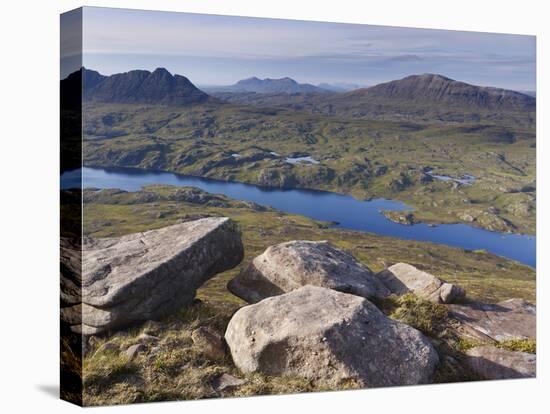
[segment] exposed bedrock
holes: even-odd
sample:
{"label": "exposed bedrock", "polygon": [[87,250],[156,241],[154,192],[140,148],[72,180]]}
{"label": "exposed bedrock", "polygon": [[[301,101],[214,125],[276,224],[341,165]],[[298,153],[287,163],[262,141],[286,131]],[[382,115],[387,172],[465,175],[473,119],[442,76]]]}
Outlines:
{"label": "exposed bedrock", "polygon": [[494,304],[476,303],[477,302],[462,305],[454,304],[449,306],[449,315],[460,321],[465,328],[468,335],[481,340],[489,340],[500,341],[514,339],[535,339],[536,335],[536,306],[522,299],[514,298]]}

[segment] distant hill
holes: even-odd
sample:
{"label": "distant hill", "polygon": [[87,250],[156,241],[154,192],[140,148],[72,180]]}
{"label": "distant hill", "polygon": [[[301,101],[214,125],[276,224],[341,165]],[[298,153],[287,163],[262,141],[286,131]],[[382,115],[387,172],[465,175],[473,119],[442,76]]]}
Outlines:
{"label": "distant hill", "polygon": [[336,82],[334,83],[321,83],[317,85],[318,87],[329,91],[338,92],[347,92],[358,89],[367,87],[363,85],[353,83],[341,82]]}
{"label": "distant hill", "polygon": [[476,107],[482,109],[498,109],[528,111],[535,110],[535,99],[531,96],[514,91],[498,88],[477,86],[458,81],[436,74],[411,75],[402,79],[380,84],[367,88],[358,90],[345,94],[344,99],[371,101],[386,99],[402,101],[409,101],[412,105],[421,102],[432,104],[444,104],[454,106]]}
{"label": "distant hill", "polygon": [[326,93],[329,91],[310,84],[302,84],[297,82],[293,79],[286,77],[278,79],[269,79],[271,78],[260,79],[256,77],[252,77],[238,81],[236,84],[229,86],[215,88],[217,92],[227,92],[240,93],[251,92],[263,94],[285,94],[308,93]]}
{"label": "distant hill", "polygon": [[[179,75],[173,75],[164,68],[158,68],[151,72],[144,70],[134,70],[127,72],[105,76],[95,71],[82,68],[83,97],[85,101],[92,101],[114,103],[137,103],[171,105],[184,105],[204,102],[214,99],[193,85],[186,77]],[[72,74],[63,81],[70,82],[76,77]]]}

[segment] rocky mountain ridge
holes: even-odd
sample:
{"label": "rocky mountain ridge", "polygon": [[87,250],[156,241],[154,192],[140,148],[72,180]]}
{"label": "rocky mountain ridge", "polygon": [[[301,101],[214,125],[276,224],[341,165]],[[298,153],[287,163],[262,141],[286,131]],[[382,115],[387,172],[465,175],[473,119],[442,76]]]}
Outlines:
{"label": "rocky mountain ridge", "polygon": [[[83,101],[108,103],[151,104],[170,105],[185,105],[203,103],[216,100],[199,89],[187,78],[177,74],[173,75],[164,68],[157,68],[152,72],[145,70],[137,70],[105,76],[94,70],[82,68],[82,78]],[[72,74],[61,82],[63,90],[63,82],[68,83],[72,81],[78,76]]]}

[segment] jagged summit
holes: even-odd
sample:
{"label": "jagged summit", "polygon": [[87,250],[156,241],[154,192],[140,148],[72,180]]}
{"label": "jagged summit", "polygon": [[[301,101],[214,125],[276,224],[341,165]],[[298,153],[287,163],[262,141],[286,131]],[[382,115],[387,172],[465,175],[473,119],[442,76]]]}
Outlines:
{"label": "jagged summit", "polygon": [[[105,76],[93,70],[81,68],[84,100],[91,101],[118,103],[137,103],[179,105],[204,102],[212,98],[194,85],[185,77],[177,74],[173,75],[165,68],[157,68],[152,72],[145,70],[136,70]],[[70,74],[66,81],[77,75]]]}

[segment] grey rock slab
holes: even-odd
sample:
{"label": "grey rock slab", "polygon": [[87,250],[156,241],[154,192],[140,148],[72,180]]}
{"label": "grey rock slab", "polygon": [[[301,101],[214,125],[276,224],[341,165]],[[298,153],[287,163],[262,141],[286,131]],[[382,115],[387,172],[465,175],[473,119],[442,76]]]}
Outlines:
{"label": "grey rock slab", "polygon": [[481,346],[470,349],[466,353],[466,363],[474,372],[483,378],[491,380],[519,378],[527,378],[536,376],[536,355],[528,353],[507,350],[498,348],[494,346]]}
{"label": "grey rock slab", "polygon": [[131,361],[135,358],[141,353],[145,352],[147,349],[146,345],[141,344],[137,344],[130,346],[125,352],[125,353],[129,361]]}
{"label": "grey rock slab", "polygon": [[408,293],[412,293],[429,300],[438,303],[450,303],[455,300],[464,297],[465,293],[463,289],[455,285],[443,281],[437,277],[431,274],[418,269],[410,264],[404,263],[397,263],[378,273],[377,276],[391,292],[399,296]]}
{"label": "grey rock slab", "polygon": [[283,243],[268,247],[262,254],[253,259],[249,266],[228,283],[228,288],[232,293],[250,303],[255,303],[267,297],[273,296],[288,292],[306,285],[311,285],[328,288],[368,298],[380,298],[388,296],[390,292],[375,276],[369,268],[359,262],[349,253],[337,248],[325,241],[307,241],[297,240]]}
{"label": "grey rock slab", "polygon": [[[66,265],[62,269],[62,294],[64,306],[62,310],[62,320],[70,325],[74,331],[89,335],[109,330],[115,330],[130,324],[164,316],[191,302],[195,295],[196,289],[213,276],[239,264],[243,256],[243,247],[239,230],[229,218],[210,217],[145,232],[114,238],[83,238],[82,243],[81,273],[78,268],[79,261],[74,259],[75,253],[68,247],[65,254],[62,245],[62,264],[64,256]],[[73,287],[82,285],[81,292]]]}
{"label": "grey rock slab", "polygon": [[228,391],[235,388],[248,383],[245,379],[238,378],[226,373],[225,373],[215,378],[212,382],[212,386],[215,391],[220,392],[224,391]]}
{"label": "grey rock slab", "polygon": [[536,337],[536,306],[533,305],[522,299],[514,298],[494,304],[474,303],[461,305],[455,304],[448,306],[449,315],[461,322],[464,327],[468,328],[467,333],[474,337],[481,339],[488,339],[499,341],[511,339],[524,339]]}
{"label": "grey rock slab", "polygon": [[229,323],[225,335],[235,365],[244,373],[259,372],[268,375],[288,375],[301,377],[334,387],[351,380],[362,386],[374,387],[428,383],[439,361],[438,354],[428,339],[416,329],[388,318],[370,302],[362,297],[316,286],[305,286],[285,294],[268,298],[256,304],[246,306],[237,311]]}

